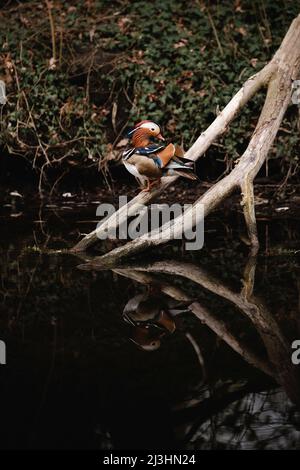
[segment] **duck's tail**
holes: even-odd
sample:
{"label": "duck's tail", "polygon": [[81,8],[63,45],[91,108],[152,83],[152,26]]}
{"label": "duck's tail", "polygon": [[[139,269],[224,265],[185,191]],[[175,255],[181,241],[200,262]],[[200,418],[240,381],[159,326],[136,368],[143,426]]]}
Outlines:
{"label": "duck's tail", "polygon": [[195,173],[194,172],[194,162],[189,161],[181,159],[178,158],[178,159],[170,161],[166,167],[165,168],[164,175],[167,176],[177,175],[193,180],[197,180],[199,179]]}

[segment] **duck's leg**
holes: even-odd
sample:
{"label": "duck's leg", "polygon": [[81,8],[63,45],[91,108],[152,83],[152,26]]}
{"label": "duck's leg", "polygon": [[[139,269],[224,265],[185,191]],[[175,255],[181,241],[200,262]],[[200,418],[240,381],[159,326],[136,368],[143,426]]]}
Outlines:
{"label": "duck's leg", "polygon": [[147,181],[147,186],[144,188],[140,190],[143,192],[149,192],[151,188],[150,180],[148,178]]}
{"label": "duck's leg", "polygon": [[156,178],[158,179],[153,180],[150,182],[149,178],[147,181],[147,187],[141,190],[144,192],[148,192],[156,185],[158,185],[159,186],[161,182],[161,178]]}

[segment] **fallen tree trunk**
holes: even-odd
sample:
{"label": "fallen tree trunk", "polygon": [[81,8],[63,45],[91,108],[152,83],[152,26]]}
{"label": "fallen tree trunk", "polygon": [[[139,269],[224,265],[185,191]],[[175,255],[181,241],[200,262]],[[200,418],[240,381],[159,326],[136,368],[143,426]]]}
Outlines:
{"label": "fallen tree trunk", "polygon": [[[181,216],[157,229],[138,238],[117,249],[113,250],[102,257],[103,262],[115,262],[122,258],[133,255],[150,247],[159,245],[177,237],[182,233],[183,227],[187,230],[191,229],[200,222],[198,209],[201,204],[204,210],[201,218],[206,216],[230,194],[237,188],[241,189],[243,210],[248,232],[249,240],[254,253],[259,247],[255,215],[253,181],[264,162],[277,133],[286,110],[291,100],[292,80],[296,79],[300,69],[300,15],[293,21],[280,47],[271,61],[257,74],[246,81],[244,85],[228,104],[211,125],[197,140],[186,154],[187,158],[197,160],[209,147],[214,140],[225,131],[227,127],[236,115],[255,93],[264,85],[268,85],[267,96],[258,122],[249,144],[236,167],[225,177],[212,187],[194,203],[192,207]],[[122,223],[130,216],[135,215],[141,204],[147,204],[167,187],[175,181],[176,177],[164,178],[160,187],[148,193],[141,193],[115,213],[103,224],[96,230],[87,235],[73,248],[73,252],[83,251],[97,242],[101,236]]]}

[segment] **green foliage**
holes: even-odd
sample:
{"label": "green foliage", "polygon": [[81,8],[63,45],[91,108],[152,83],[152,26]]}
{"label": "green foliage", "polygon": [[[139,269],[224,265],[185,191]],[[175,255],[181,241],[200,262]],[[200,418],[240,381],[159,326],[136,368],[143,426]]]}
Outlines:
{"label": "green foliage", "polygon": [[[141,119],[153,119],[160,123],[168,137],[183,142],[186,148],[207,127],[245,80],[268,62],[279,45],[291,21],[298,13],[297,1],[226,1],[210,5],[206,2],[193,0],[135,1],[81,0],[77,1],[55,1],[49,15],[44,3],[33,1],[3,9],[0,29],[1,39],[0,74],[7,83],[9,100],[4,109],[0,144],[7,147],[10,153],[22,154],[36,167],[45,171],[51,166],[59,165],[63,169],[72,166],[97,166],[103,170],[106,166],[111,145],[117,141],[125,127]],[[228,169],[245,147],[254,128],[263,98],[261,93],[250,103],[220,142],[212,158],[226,162]],[[298,111],[295,105],[287,117],[271,158],[279,161],[273,172],[293,175],[298,167],[299,141],[297,126]],[[51,34],[51,15],[54,29],[54,38]]]}

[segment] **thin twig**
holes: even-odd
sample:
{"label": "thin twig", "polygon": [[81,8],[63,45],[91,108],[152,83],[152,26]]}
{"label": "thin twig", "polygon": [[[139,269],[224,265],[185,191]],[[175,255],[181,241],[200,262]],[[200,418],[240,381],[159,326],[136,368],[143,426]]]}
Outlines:
{"label": "thin twig", "polygon": [[55,31],[55,26],[52,13],[53,4],[49,0],[45,0],[48,12],[49,19],[51,32],[52,50],[52,57],[55,65],[57,59],[56,54],[56,50]]}

